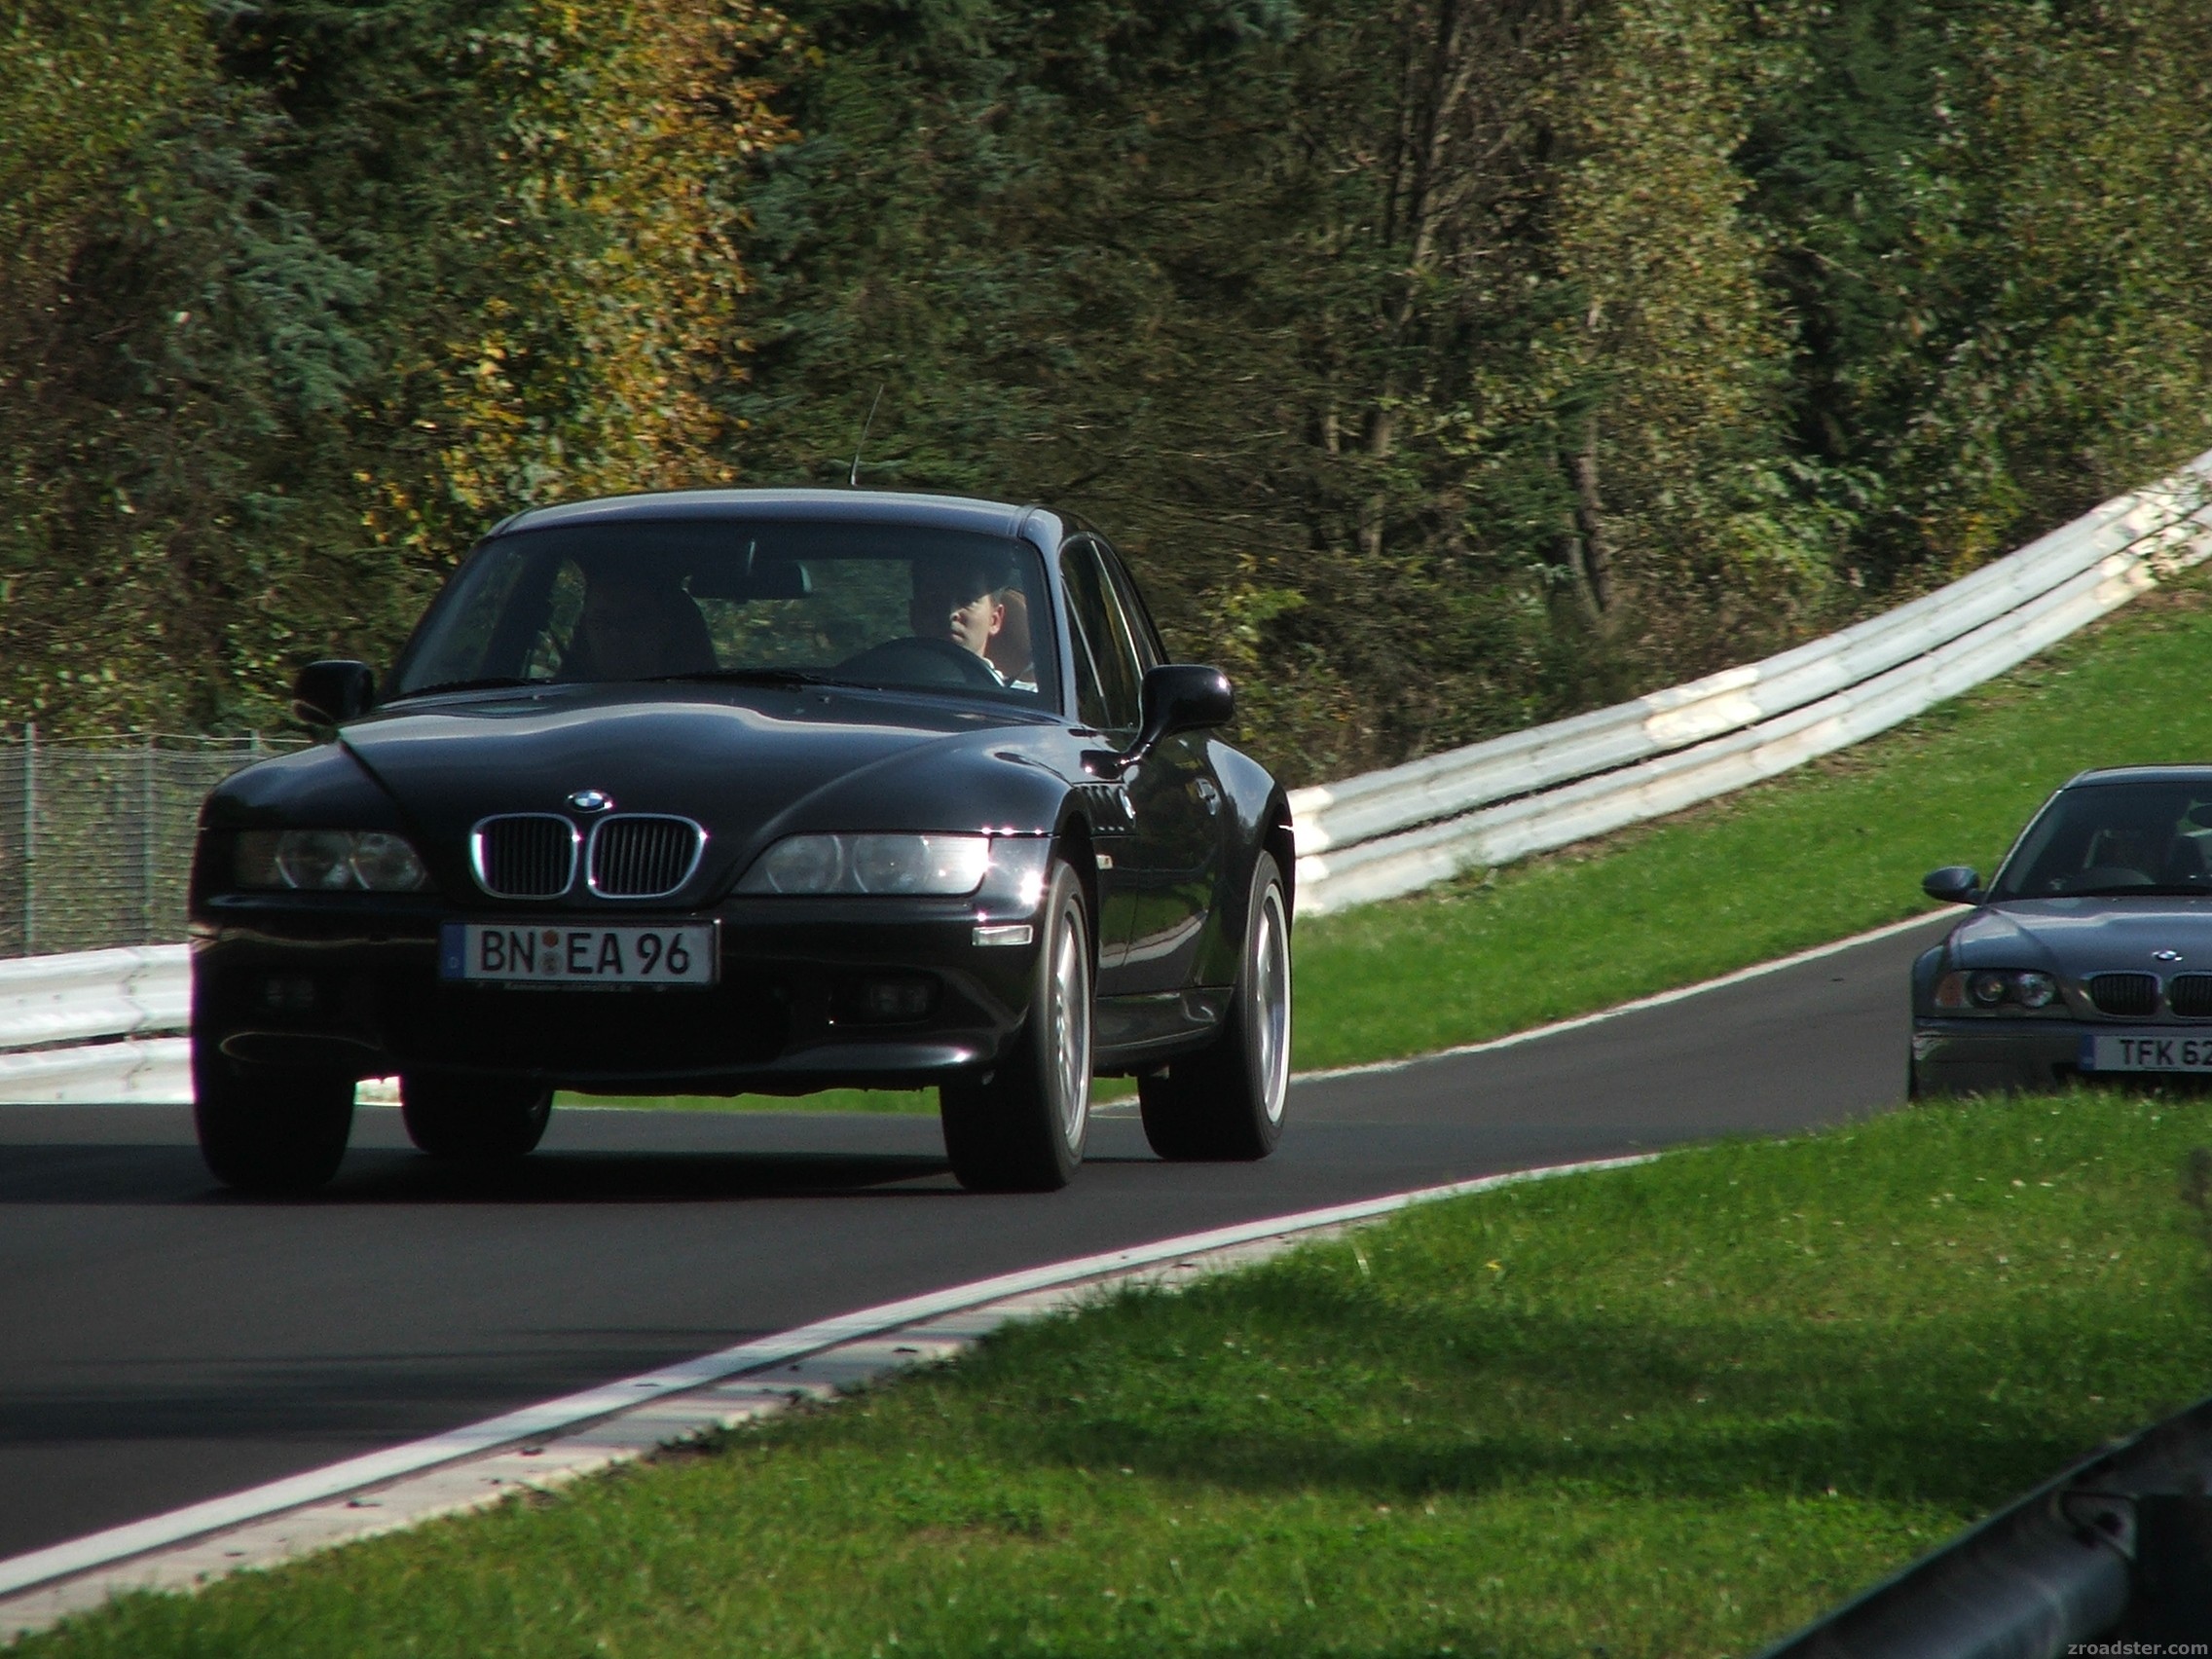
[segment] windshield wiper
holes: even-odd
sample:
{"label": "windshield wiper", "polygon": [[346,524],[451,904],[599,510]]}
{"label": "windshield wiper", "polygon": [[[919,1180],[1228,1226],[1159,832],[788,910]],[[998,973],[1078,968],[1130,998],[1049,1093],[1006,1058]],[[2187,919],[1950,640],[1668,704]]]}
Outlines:
{"label": "windshield wiper", "polygon": [[645,682],[695,682],[772,685],[851,684],[816,671],[794,668],[754,667],[691,671],[645,677]]}
{"label": "windshield wiper", "polygon": [[509,676],[496,676],[454,681],[408,688],[395,694],[394,700],[437,693],[550,684],[548,681]]}

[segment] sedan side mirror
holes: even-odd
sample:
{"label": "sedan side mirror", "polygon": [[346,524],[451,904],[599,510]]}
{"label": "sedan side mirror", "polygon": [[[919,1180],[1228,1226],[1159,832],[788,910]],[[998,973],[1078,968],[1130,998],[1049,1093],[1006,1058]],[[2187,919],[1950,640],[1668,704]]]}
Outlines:
{"label": "sedan side mirror", "polygon": [[1235,693],[1231,682],[1220,670],[1205,665],[1158,665],[1147,672],[1141,687],[1141,725],[1134,743],[1118,759],[1124,769],[1140,762],[1163,739],[1178,732],[1215,727],[1228,723],[1235,716]]}
{"label": "sedan side mirror", "polygon": [[345,659],[313,661],[300,670],[294,684],[292,712],[304,724],[332,727],[367,712],[375,702],[376,682],[374,671],[365,663]]}
{"label": "sedan side mirror", "polygon": [[1978,872],[1971,866],[1944,866],[1925,875],[1922,885],[1924,893],[1931,898],[1947,903],[1976,903],[1983,898]]}

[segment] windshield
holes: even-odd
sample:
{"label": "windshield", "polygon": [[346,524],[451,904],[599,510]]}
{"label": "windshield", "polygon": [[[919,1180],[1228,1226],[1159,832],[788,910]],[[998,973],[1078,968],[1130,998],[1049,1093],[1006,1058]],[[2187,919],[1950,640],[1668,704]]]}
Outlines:
{"label": "windshield", "polygon": [[2060,792],[2031,825],[1993,884],[1992,897],[2002,899],[2098,896],[2157,893],[2212,893],[2207,838],[2212,836],[2212,784],[2130,783],[2081,786]]}
{"label": "windshield", "polygon": [[877,524],[645,521],[564,526],[497,537],[462,566],[429,610],[393,673],[392,696],[470,685],[705,681],[825,682],[966,694],[1057,708],[1042,562],[1028,544],[963,531]]}

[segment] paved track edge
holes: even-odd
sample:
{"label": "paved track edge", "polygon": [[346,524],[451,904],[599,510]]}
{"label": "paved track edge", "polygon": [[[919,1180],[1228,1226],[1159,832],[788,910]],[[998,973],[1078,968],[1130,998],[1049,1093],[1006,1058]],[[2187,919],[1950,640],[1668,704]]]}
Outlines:
{"label": "paved track edge", "polygon": [[1394,1059],[1293,1074],[1292,1084],[1400,1072],[1437,1061],[1503,1050],[1597,1025],[1779,973],[1911,931],[1944,917],[1946,911],[1926,912],[1776,959],[1757,963],[1712,978],[1659,992],[1584,1014],[1474,1043]]}
{"label": "paved track edge", "polygon": [[[215,1578],[497,1501],[517,1491],[543,1488],[808,1398],[822,1397],[957,1351],[1008,1321],[1058,1310],[1166,1267],[1171,1279],[1239,1267],[1322,1234],[1416,1205],[1539,1180],[1632,1166],[1652,1160],[1648,1153],[1512,1171],[1224,1227],[1005,1273],[820,1320],[628,1379],[528,1406],[481,1421],[0,1561],[0,1641],[36,1631],[131,1589],[191,1589]],[[266,1524],[304,1517],[306,1524],[271,1529]]]}

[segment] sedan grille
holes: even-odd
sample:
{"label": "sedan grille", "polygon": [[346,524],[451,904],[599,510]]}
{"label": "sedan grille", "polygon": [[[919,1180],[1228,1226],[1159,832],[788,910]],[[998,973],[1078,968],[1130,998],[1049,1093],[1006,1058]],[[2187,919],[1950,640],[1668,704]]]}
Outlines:
{"label": "sedan grille", "polygon": [[687,819],[668,816],[627,815],[606,820],[595,829],[590,849],[589,884],[594,894],[614,898],[659,898],[675,893],[688,879],[700,858],[706,837],[702,827]]}
{"label": "sedan grille", "polygon": [[491,896],[521,899],[551,898],[567,892],[574,877],[578,833],[567,819],[545,813],[492,817],[477,826],[471,836],[471,864],[479,885]]}
{"label": "sedan grille", "polygon": [[2170,1009],[2175,1014],[2187,1017],[2212,1017],[2212,974],[2191,974],[2177,977],[2168,983],[2168,998]]}
{"label": "sedan grille", "polygon": [[2107,1014],[2126,1016],[2146,1016],[2156,1014],[2157,1005],[2157,980],[2154,975],[2140,973],[2109,973],[2093,977],[2088,982],[2089,995],[2096,1007]]}

